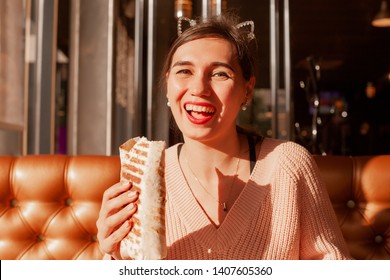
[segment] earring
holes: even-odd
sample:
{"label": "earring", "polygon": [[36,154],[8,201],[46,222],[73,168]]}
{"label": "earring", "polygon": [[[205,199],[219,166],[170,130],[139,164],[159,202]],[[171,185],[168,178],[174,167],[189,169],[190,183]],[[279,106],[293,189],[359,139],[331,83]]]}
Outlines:
{"label": "earring", "polygon": [[169,99],[166,104],[168,108],[169,107],[171,106],[171,105],[169,101]]}
{"label": "earring", "polygon": [[248,108],[248,103],[246,102],[241,104],[241,109],[242,111],[246,111]]}

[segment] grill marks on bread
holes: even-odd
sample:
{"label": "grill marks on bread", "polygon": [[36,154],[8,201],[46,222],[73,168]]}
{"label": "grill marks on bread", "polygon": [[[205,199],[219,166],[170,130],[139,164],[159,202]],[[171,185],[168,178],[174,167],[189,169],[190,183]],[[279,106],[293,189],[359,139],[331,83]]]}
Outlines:
{"label": "grill marks on bread", "polygon": [[165,258],[166,254],[165,227],[165,181],[164,177],[165,167],[165,143],[161,141],[149,141],[144,137],[131,139],[120,146],[121,166],[121,179],[132,182],[132,189],[136,190],[139,194],[139,198],[136,202],[137,206],[137,211],[132,217],[133,227],[129,234],[121,241],[121,254],[124,259],[128,258],[137,259],[160,259]]}

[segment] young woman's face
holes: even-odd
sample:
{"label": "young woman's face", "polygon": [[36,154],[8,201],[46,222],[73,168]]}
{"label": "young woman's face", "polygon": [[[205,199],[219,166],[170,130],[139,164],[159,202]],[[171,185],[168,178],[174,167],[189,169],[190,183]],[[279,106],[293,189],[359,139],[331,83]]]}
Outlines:
{"label": "young woman's face", "polygon": [[244,78],[236,55],[236,51],[232,44],[226,40],[219,38],[202,38],[184,44],[178,48],[172,58],[172,62],[167,77],[167,97],[171,105],[172,112],[178,126],[185,137],[205,141],[228,136],[231,131],[235,130],[236,120],[241,104],[250,100],[254,84],[254,78],[247,82]]}

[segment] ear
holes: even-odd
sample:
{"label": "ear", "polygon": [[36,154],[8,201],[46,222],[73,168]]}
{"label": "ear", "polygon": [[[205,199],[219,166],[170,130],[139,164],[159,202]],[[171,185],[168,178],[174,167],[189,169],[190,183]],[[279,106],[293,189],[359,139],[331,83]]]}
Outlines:
{"label": "ear", "polygon": [[252,99],[253,95],[253,91],[255,86],[256,80],[255,76],[252,76],[247,82],[246,86],[246,90],[245,101],[248,103],[250,103]]}

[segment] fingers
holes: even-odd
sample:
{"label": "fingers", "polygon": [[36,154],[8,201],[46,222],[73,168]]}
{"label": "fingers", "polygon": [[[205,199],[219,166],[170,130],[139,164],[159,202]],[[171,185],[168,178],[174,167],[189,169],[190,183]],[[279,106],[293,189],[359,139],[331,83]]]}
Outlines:
{"label": "fingers", "polygon": [[106,237],[112,234],[112,232],[116,231],[122,224],[131,219],[131,218],[137,210],[136,205],[135,203],[131,203],[127,205],[122,209],[114,214],[111,215],[106,218],[104,222],[105,223],[105,227],[107,230]]}
{"label": "fingers", "polygon": [[127,183],[119,183],[112,186],[111,188],[107,189],[103,196],[101,209],[100,216],[106,217],[113,214],[121,209],[130,203],[135,202],[138,198],[138,193],[134,190],[131,189],[131,184]]}
{"label": "fingers", "polygon": [[120,259],[120,243],[123,238],[129,233],[132,228],[133,224],[131,218],[137,210],[135,203],[131,203],[116,213],[110,216],[105,220],[101,220],[97,222],[98,228],[98,233],[97,237],[99,241],[101,247],[104,252],[110,254],[116,259]]}
{"label": "fingers", "polygon": [[118,196],[120,194],[131,189],[132,185],[130,182],[126,182],[124,181],[116,184],[106,190],[103,195],[102,201],[103,203],[113,198]]}
{"label": "fingers", "polygon": [[111,255],[112,256],[116,259],[121,259],[120,252],[120,243],[123,238],[129,233],[132,228],[133,224],[132,222],[127,220],[127,221],[123,223],[120,227],[109,236],[101,241],[100,244],[101,249],[107,254]]}
{"label": "fingers", "polygon": [[128,234],[132,227],[131,218],[137,210],[136,203],[139,195],[137,191],[131,189],[131,184],[122,182],[114,185],[105,191],[103,196],[102,203],[98,219],[96,223],[98,230],[97,236],[100,246],[104,252],[112,255],[117,258],[118,257],[120,241]]}
{"label": "fingers", "polygon": [[138,193],[133,190],[129,190],[129,185],[125,186],[122,183],[116,184],[107,190],[105,195],[106,199],[103,199],[97,223],[98,228],[103,237],[107,237],[127,219],[128,219],[134,214],[136,210],[135,203],[138,198]]}
{"label": "fingers", "polygon": [[126,221],[128,222],[123,223],[121,227],[112,234],[109,239],[109,244],[117,244],[117,246],[113,248],[113,250],[111,254],[115,259],[122,259],[120,252],[120,243],[123,238],[129,233],[133,226],[133,223],[130,221]]}

